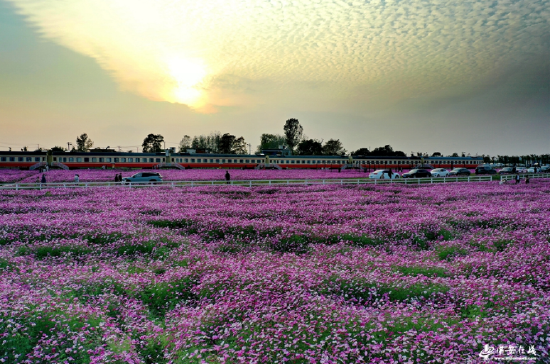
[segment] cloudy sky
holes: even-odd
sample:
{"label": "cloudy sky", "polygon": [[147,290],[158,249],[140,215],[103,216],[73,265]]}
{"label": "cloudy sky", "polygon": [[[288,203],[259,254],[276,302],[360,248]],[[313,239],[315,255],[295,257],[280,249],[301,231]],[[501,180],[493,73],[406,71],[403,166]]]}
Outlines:
{"label": "cloudy sky", "polygon": [[483,154],[527,154],[550,153],[550,0],[288,0],[0,0],[0,149],[64,145],[85,131],[99,147],[114,146],[135,150],[149,132],[164,134],[168,146],[176,146],[183,135],[209,134],[212,130],[243,136],[255,149],[261,133],[281,133],[286,118],[299,118],[307,137],[322,139],[339,138],[348,150],[389,144],[408,153],[412,151]]}

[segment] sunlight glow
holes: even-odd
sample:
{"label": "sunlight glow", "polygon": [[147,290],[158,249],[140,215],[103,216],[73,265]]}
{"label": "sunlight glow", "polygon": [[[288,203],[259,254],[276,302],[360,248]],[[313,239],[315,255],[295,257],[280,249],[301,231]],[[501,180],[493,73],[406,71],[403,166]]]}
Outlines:
{"label": "sunlight glow", "polygon": [[169,102],[186,104],[192,107],[199,107],[201,104],[201,97],[202,93],[198,86],[207,74],[206,68],[202,60],[179,57],[170,59],[167,61],[168,73],[173,79],[174,86],[164,98]]}

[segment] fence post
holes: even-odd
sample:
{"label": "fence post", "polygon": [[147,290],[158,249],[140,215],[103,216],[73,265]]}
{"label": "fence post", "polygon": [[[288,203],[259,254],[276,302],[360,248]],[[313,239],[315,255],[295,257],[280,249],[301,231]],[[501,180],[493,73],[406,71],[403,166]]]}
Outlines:
{"label": "fence post", "polygon": [[431,178],[431,184],[433,184],[433,178]]}
{"label": "fence post", "polygon": [[192,180],[191,182],[191,187],[195,186],[194,185],[194,182]]}
{"label": "fence post", "polygon": [[249,180],[249,187],[252,187],[252,180]]}
{"label": "fence post", "polygon": [[20,190],[19,189],[19,184],[16,184],[16,191]]}
{"label": "fence post", "polygon": [[271,186],[271,180],[269,180],[269,186]]}
{"label": "fence post", "polygon": [[470,176],[468,176],[468,182],[470,182]]}

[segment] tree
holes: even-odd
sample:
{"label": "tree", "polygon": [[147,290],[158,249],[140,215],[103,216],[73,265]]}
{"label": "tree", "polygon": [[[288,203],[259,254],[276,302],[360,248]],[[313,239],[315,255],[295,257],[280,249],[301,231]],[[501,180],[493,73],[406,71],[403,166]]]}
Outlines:
{"label": "tree", "polygon": [[295,150],[294,149],[302,139],[303,129],[299,123],[298,119],[292,118],[287,120],[284,127],[284,131],[286,143],[291,151]]}
{"label": "tree", "polygon": [[338,155],[342,156],[345,155],[346,151],[343,147],[342,143],[338,139],[334,140],[335,139],[330,139],[330,140],[326,142],[322,149],[323,149],[323,154],[328,155]]}
{"label": "tree", "polygon": [[142,148],[144,153],[153,153],[162,152],[162,143],[164,142],[164,138],[162,135],[158,134],[149,134],[144,140],[142,144]]}
{"label": "tree", "polygon": [[90,139],[86,133],[82,133],[76,140],[76,150],[81,152],[85,152],[90,150],[93,146],[94,142]]}
{"label": "tree", "polygon": [[351,153],[352,156],[357,156],[361,155],[363,156],[367,156],[371,153],[370,152],[368,148],[361,148]]}
{"label": "tree", "polygon": [[28,147],[26,146],[24,146],[21,150],[21,151],[26,152],[28,151]]}
{"label": "tree", "polygon": [[67,150],[63,147],[59,146],[53,146],[55,147],[51,148],[51,151],[55,151],[62,152]]}
{"label": "tree", "polygon": [[300,141],[296,149],[297,154],[302,155],[322,155],[323,153],[323,149],[321,141],[313,139],[305,139],[301,141]]}
{"label": "tree", "polygon": [[439,152],[434,152],[432,155],[432,157],[440,157],[443,155]]}
{"label": "tree", "polygon": [[234,140],[232,149],[232,153],[235,154],[247,154],[247,145],[244,138],[242,136]]}
{"label": "tree", "polygon": [[451,157],[459,157],[458,152],[457,154],[456,152],[452,154]]}
{"label": "tree", "polygon": [[287,144],[286,141],[286,137],[282,135],[274,134],[265,134],[265,133],[261,135],[261,139],[260,144],[257,149],[258,152],[261,152],[261,150],[266,149],[277,149],[281,146],[285,146]]}
{"label": "tree", "polygon": [[236,139],[236,137],[235,136],[228,133],[225,133],[220,139],[218,148],[220,153],[225,154],[232,154],[233,150],[233,145]]}
{"label": "tree", "polygon": [[394,151],[391,145],[386,145],[383,147],[378,147],[373,150],[370,154],[370,155],[375,156],[406,156],[404,152],[400,151]]}
{"label": "tree", "polygon": [[182,153],[186,152],[188,148],[189,149],[190,149],[192,144],[191,137],[187,135],[184,135],[184,136],[180,142],[179,145],[179,152]]}

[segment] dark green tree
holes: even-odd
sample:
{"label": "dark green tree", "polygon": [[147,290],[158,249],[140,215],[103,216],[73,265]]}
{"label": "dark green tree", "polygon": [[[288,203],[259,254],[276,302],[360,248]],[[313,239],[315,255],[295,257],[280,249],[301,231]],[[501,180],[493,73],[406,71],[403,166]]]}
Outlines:
{"label": "dark green tree", "polygon": [[192,144],[191,137],[188,135],[184,135],[184,136],[180,142],[179,145],[179,151],[180,153],[184,153],[188,150],[186,149],[190,149]]}
{"label": "dark green tree", "polygon": [[218,149],[220,153],[225,154],[233,154],[233,145],[236,139],[236,137],[235,136],[228,133],[225,133],[220,139]]}
{"label": "dark green tree", "polygon": [[302,139],[303,129],[298,120],[299,119],[291,118],[286,121],[284,128],[285,139],[287,146],[288,144],[289,149],[293,151],[294,149]]}
{"label": "dark green tree", "polygon": [[323,154],[326,155],[334,155],[332,156],[341,155],[339,156],[345,155],[346,151],[343,147],[342,143],[337,139],[330,139],[330,140],[326,142],[322,149],[323,149]]}
{"label": "dark green tree", "polygon": [[247,144],[244,138],[242,136],[234,140],[232,148],[232,154],[247,154]]}
{"label": "dark green tree", "polygon": [[85,152],[90,150],[93,146],[94,142],[90,139],[86,133],[84,133],[77,137],[76,142],[76,150],[80,152]]}
{"label": "dark green tree", "polygon": [[361,148],[351,153],[352,156],[357,156],[361,155],[362,156],[366,156],[370,155],[370,152],[368,148]]}
{"label": "dark green tree", "polygon": [[261,139],[260,144],[257,149],[258,152],[261,152],[261,150],[266,149],[277,149],[281,146],[285,146],[286,144],[286,137],[282,135],[274,134],[269,134],[265,133],[261,135]]}
{"label": "dark green tree", "polygon": [[54,146],[54,147],[50,149],[53,151],[60,151],[58,152],[66,151],[66,148],[59,146]]}
{"label": "dark green tree", "polygon": [[142,144],[142,148],[144,153],[153,153],[162,152],[162,146],[164,141],[164,137],[162,135],[158,134],[149,134],[144,140]]}
{"label": "dark green tree", "polygon": [[322,155],[323,153],[323,147],[321,141],[313,139],[304,139],[298,143],[296,150],[296,153],[300,155]]}

